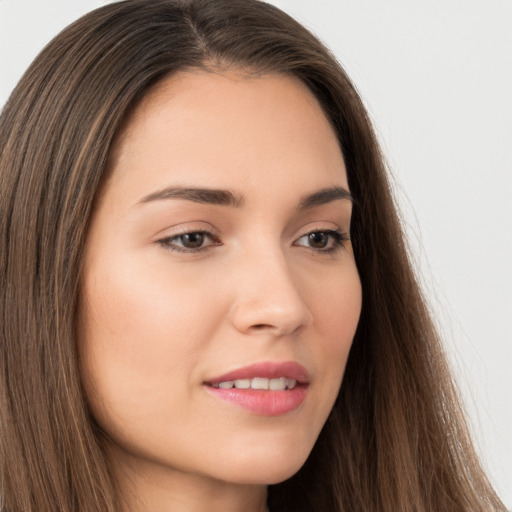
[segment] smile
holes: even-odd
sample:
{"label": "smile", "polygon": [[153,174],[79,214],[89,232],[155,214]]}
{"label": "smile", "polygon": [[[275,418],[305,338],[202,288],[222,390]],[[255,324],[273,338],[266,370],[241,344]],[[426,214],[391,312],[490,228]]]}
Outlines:
{"label": "smile", "polygon": [[291,390],[296,386],[297,380],[284,377],[270,379],[262,377],[256,377],[251,379],[239,379],[232,381],[224,381],[217,384],[212,384],[214,388],[229,389],[233,388],[240,389],[269,390],[277,391],[284,390]]}
{"label": "smile", "polygon": [[270,416],[282,415],[293,411],[300,407],[305,400],[309,387],[309,378],[308,371],[301,365],[292,361],[286,362],[270,362],[258,363],[232,371],[204,383],[207,391],[219,399],[230,404],[259,415]]}

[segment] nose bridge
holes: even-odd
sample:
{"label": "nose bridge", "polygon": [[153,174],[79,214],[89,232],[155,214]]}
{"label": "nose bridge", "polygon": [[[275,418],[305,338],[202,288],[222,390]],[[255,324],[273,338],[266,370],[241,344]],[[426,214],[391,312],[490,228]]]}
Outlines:
{"label": "nose bridge", "polygon": [[283,335],[292,333],[302,326],[309,325],[312,321],[312,315],[301,293],[297,279],[292,270],[285,254],[278,243],[271,247],[267,244],[263,244],[243,256],[239,263],[235,281],[236,291],[233,306],[233,322],[236,328],[243,332],[255,332],[268,331],[275,335]]}

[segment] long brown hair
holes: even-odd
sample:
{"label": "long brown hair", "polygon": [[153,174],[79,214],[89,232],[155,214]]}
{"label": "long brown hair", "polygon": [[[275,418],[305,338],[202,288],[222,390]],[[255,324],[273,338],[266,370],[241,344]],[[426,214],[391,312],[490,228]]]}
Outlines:
{"label": "long brown hair", "polygon": [[343,69],[315,37],[279,9],[255,0],[130,0],[101,7],[72,24],[48,45],[29,68],[8,101],[0,117],[0,501],[7,512],[112,512],[120,510],[116,489],[99,442],[97,428],[88,411],[79,377],[76,306],[80,290],[81,261],[90,215],[106,169],[110,149],[122,123],[137,102],[158,80],[183,68],[221,69],[234,68],[256,73],[288,73],[301,79],[313,92],[336,129],[347,167],[349,185],[356,200],[351,229],[355,255],[363,287],[363,308],[339,397],[307,463],[288,481],[269,487],[269,505],[275,512],[415,511],[476,512],[506,510],[488,483],[474,452],[438,338],[413,272],[379,147],[361,100]]}

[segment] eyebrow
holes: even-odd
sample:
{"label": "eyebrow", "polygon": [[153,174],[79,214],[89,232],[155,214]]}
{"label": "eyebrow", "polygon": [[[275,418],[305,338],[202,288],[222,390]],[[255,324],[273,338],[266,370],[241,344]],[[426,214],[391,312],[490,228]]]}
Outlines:
{"label": "eyebrow", "polygon": [[[154,201],[173,199],[181,199],[199,203],[232,207],[239,208],[244,205],[244,197],[231,191],[222,189],[199,188],[191,187],[181,187],[168,187],[150,194],[141,199],[138,204],[142,204]],[[305,196],[299,202],[298,211],[306,210],[338,200],[347,200],[354,204],[354,199],[350,192],[344,188],[339,186],[325,188]]]}
{"label": "eyebrow", "polygon": [[303,197],[299,203],[298,210],[300,211],[309,209],[338,200],[347,200],[354,204],[354,198],[347,189],[339,186],[335,186],[322,189],[312,194]]}
{"label": "eyebrow", "polygon": [[199,203],[217,205],[235,207],[239,207],[243,206],[244,201],[243,197],[228,190],[203,188],[181,187],[168,187],[159,191],[150,194],[144,197],[139,203],[146,203],[158,200],[177,199],[181,199]]}

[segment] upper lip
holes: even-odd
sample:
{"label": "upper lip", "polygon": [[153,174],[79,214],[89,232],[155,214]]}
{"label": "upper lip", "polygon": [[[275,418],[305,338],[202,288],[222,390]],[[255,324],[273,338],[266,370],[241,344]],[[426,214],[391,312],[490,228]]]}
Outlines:
{"label": "upper lip", "polygon": [[309,381],[309,374],[305,367],[298,363],[293,361],[279,362],[266,361],[253,364],[234,370],[208,380],[205,384],[217,384],[221,382],[232,381],[243,379],[250,379],[258,377],[273,379],[282,377],[296,380],[299,384],[307,384]]}

